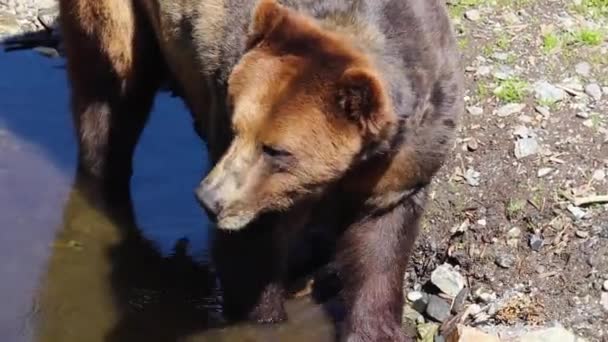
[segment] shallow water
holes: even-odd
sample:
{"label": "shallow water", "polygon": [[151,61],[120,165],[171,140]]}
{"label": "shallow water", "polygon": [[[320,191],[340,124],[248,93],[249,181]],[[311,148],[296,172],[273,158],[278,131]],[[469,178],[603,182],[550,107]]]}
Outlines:
{"label": "shallow water", "polygon": [[[111,341],[330,341],[334,330],[320,307],[304,299],[288,302],[289,324],[266,327],[246,325],[222,326],[216,281],[205,264],[209,228],[206,218],[194,200],[193,189],[206,170],[204,146],[193,133],[189,117],[180,101],[162,93],[158,96],[153,113],[135,155],[135,169],[132,187],[137,226],[114,222],[90,206],[73,186],[75,158],[75,144],[68,107],[68,93],[63,60],[44,58],[30,51],[0,54],[0,339],[7,342],[34,341],[56,342]],[[141,240],[132,232],[140,233],[147,239]]]}

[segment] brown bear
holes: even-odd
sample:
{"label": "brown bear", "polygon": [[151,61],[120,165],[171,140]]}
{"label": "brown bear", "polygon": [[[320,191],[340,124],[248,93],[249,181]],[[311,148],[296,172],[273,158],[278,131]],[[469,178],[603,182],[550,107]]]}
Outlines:
{"label": "brown bear", "polygon": [[[312,260],[329,260],[340,282],[346,315],[341,338],[347,341],[407,341],[401,329],[403,274],[416,237],[429,183],[448,154],[457,120],[463,108],[463,84],[459,56],[443,0],[166,0],[60,0],[62,29],[64,33],[73,111],[79,144],[78,172],[95,184],[106,204],[128,195],[133,151],[161,82],[172,78],[192,115],[195,129],[207,143],[213,168],[196,191],[196,196],[218,227],[213,249],[224,296],[227,317],[277,323],[287,318],[283,306],[287,281],[294,273],[291,260],[304,253]],[[312,249],[302,249],[300,241],[308,236]]]}

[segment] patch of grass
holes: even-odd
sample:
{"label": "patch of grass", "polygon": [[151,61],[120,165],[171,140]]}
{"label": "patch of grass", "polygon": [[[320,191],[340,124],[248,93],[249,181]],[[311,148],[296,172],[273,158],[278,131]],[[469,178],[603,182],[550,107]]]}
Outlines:
{"label": "patch of grass", "polygon": [[511,41],[509,37],[506,33],[502,32],[498,37],[496,41],[496,45],[499,49],[504,50],[510,49],[509,48],[511,44]]}
{"label": "patch of grass", "polygon": [[465,49],[470,45],[470,41],[468,37],[465,37],[458,39],[458,45],[460,49]]}
{"label": "patch of grass", "polygon": [[596,129],[600,127],[600,126],[603,122],[602,118],[599,113],[594,113],[590,115],[591,122],[594,128]]}
{"label": "patch of grass", "polygon": [[525,208],[526,204],[526,201],[518,199],[510,199],[506,207],[506,214],[509,219],[511,219],[515,218],[521,214]]}
{"label": "patch of grass", "polygon": [[598,30],[588,29],[582,29],[579,31],[575,32],[573,38],[573,42],[589,46],[596,46],[602,43],[604,37],[602,32]]}
{"label": "patch of grass", "polygon": [[540,105],[552,110],[556,109],[558,106],[558,102],[554,102],[550,100],[544,99],[540,99],[536,102]]}
{"label": "patch of grass", "polygon": [[580,5],[574,7],[574,10],[581,14],[585,16],[596,18],[601,16],[608,17],[608,0],[583,0]]}
{"label": "patch of grass", "polygon": [[494,93],[499,100],[505,102],[521,102],[525,96],[528,90],[528,86],[527,82],[520,80],[516,78],[510,78],[500,82],[499,86],[495,89]]}
{"label": "patch of grass", "polygon": [[488,86],[485,82],[479,81],[478,81],[477,85],[476,94],[478,98],[478,100],[481,100],[487,98],[490,92]]}
{"label": "patch of grass", "polygon": [[560,40],[558,36],[553,33],[549,33],[543,36],[542,48],[545,53],[547,53],[551,52],[556,49],[559,45],[560,44]]}

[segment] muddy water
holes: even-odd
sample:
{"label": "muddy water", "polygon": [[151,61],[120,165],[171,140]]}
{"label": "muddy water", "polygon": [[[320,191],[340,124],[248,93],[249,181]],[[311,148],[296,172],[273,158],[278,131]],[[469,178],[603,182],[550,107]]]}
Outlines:
{"label": "muddy water", "polygon": [[135,172],[132,186],[135,221],[116,221],[104,215],[87,202],[74,182],[75,143],[68,111],[67,85],[62,60],[43,58],[32,52],[0,53],[0,341],[12,342],[31,341],[55,342],[140,341],[333,341],[333,328],[320,308],[305,299],[288,302],[289,324],[265,327],[248,325],[226,326],[221,319],[220,292],[208,266],[206,252],[210,229],[204,215],[195,203],[192,190],[206,169],[204,145],[195,137],[182,103],[161,93],[135,156]]}

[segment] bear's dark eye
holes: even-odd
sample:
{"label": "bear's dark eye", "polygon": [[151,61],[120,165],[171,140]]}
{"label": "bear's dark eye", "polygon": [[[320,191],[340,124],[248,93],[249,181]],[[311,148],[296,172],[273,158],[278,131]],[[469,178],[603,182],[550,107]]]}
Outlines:
{"label": "bear's dark eye", "polygon": [[292,154],[287,151],[283,150],[273,147],[267,145],[263,145],[262,147],[263,153],[269,156],[274,158],[285,157],[292,156],[290,155]]}

